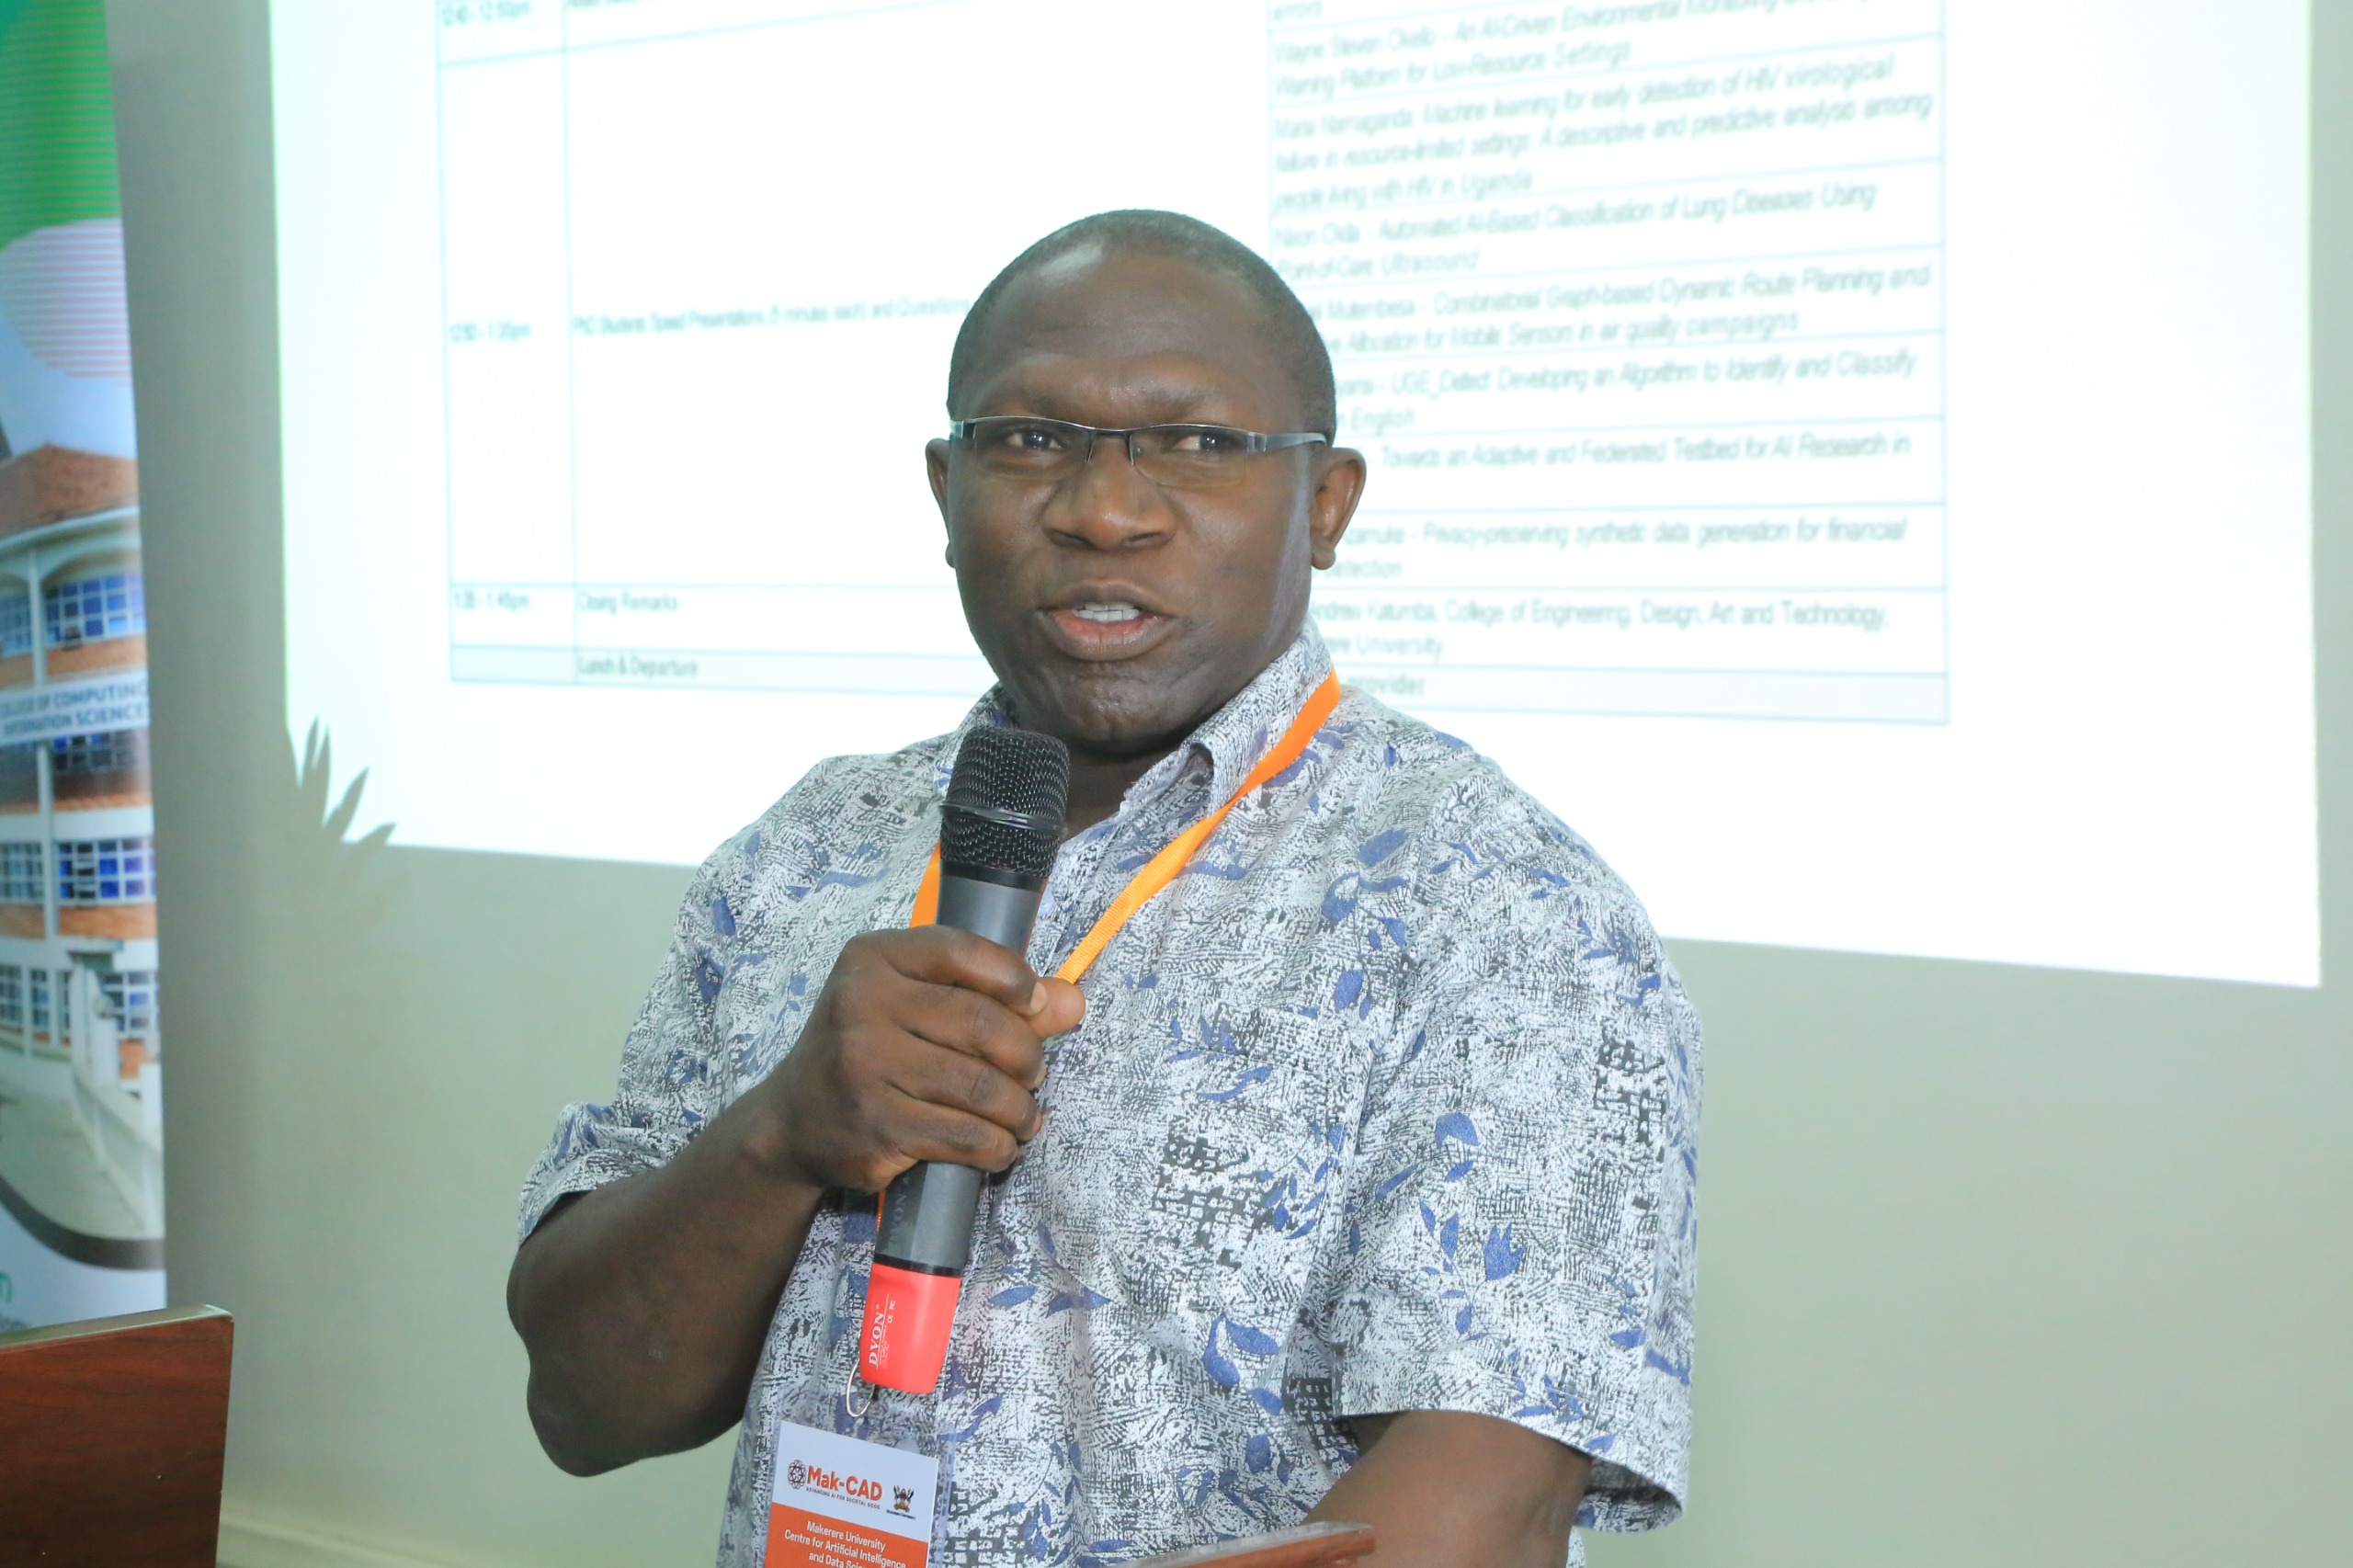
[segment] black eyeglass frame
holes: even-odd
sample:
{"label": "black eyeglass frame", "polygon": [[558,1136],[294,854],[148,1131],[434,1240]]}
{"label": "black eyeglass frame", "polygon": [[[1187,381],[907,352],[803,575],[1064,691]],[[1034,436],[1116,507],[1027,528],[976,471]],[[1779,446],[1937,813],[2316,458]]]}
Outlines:
{"label": "black eyeglass frame", "polygon": [[1120,437],[1131,464],[1137,461],[1136,437],[1154,432],[1172,431],[1208,433],[1242,437],[1244,456],[1319,443],[1331,444],[1332,437],[1318,432],[1266,433],[1207,423],[1177,422],[1134,427],[1099,427],[1071,421],[1036,415],[996,415],[950,422],[949,440],[971,449],[986,429],[1028,426],[1085,437],[1084,446],[1077,450],[1074,468],[1083,468],[1092,460],[1097,441],[1104,437]]}

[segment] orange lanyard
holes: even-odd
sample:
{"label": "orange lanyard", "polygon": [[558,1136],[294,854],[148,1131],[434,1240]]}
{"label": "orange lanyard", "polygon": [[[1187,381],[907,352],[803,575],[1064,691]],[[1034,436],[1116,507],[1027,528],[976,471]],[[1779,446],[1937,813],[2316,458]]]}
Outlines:
{"label": "orange lanyard", "polygon": [[[1311,695],[1279,741],[1265,755],[1229,799],[1174,839],[1135,875],[1057,970],[1054,977],[1075,983],[1133,915],[1177,877],[1237,801],[1297,762],[1336,705],[1341,691],[1336,674],[1329,674]],[[919,885],[909,926],[928,925],[936,920],[940,874],[940,854],[935,846]]]}

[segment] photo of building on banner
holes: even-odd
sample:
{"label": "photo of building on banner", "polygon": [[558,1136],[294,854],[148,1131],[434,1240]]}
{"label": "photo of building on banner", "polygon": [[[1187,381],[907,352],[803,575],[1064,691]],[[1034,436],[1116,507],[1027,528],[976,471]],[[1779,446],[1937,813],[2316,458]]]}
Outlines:
{"label": "photo of building on banner", "polygon": [[150,778],[145,630],[131,377],[116,160],[102,0],[0,0],[0,1331],[163,1306],[162,1042],[157,1028],[156,885]]}

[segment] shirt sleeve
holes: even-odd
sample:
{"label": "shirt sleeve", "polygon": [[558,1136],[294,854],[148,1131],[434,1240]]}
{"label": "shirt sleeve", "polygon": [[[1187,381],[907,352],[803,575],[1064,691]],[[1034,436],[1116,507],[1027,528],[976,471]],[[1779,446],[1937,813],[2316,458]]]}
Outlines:
{"label": "shirt sleeve", "polygon": [[712,1056],[715,1007],[728,967],[734,925],[717,870],[720,856],[697,871],[676,923],[672,946],[624,1043],[616,1096],[609,1104],[574,1103],[564,1107],[552,1135],[528,1175],[520,1199],[518,1239],[526,1238],[557,1200],[663,1165],[675,1155],[716,1110]]}
{"label": "shirt sleeve", "polygon": [[1417,1022],[1382,1053],[1368,1093],[1328,1331],[1337,1371],[1336,1415],[1446,1409],[1508,1419],[1582,1450],[1595,1459],[1580,1525],[1637,1530],[1670,1522],[1681,1510],[1688,1475],[1700,1037],[1697,1018],[1640,904],[1588,847],[1553,823],[1513,844],[1453,842],[1416,897],[1440,900],[1442,943],[1428,958]]}

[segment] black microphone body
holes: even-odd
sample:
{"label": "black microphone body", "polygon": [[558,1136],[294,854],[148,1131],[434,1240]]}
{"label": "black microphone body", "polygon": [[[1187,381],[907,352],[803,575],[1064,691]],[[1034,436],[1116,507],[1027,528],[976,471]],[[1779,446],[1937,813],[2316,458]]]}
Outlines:
{"label": "black microphone body", "polygon": [[[876,1258],[925,1271],[961,1275],[968,1264],[974,1215],[987,1174],[972,1166],[924,1161],[895,1178],[884,1194],[876,1250]],[[1020,954],[1026,954],[1042,890],[981,881],[950,871],[943,862],[936,924],[974,933]]]}
{"label": "black microphone body", "polygon": [[[942,814],[941,856],[936,924],[966,930],[1025,956],[1047,876],[1059,846],[1066,800],[1069,754],[1060,742],[1027,731],[986,726],[969,733],[958,756]],[[882,1198],[862,1337],[859,1373],[871,1384],[926,1393],[937,1385],[963,1271],[969,1263],[974,1219],[987,1174],[972,1166],[924,1161],[894,1178]]]}

